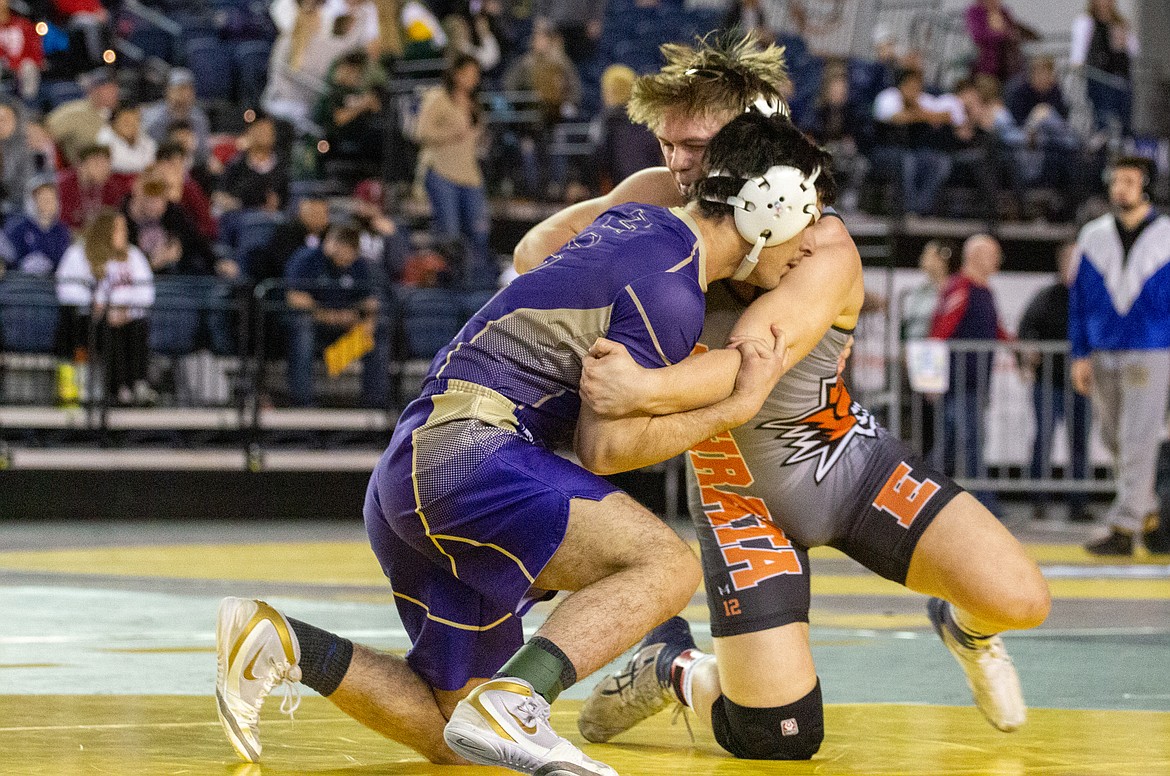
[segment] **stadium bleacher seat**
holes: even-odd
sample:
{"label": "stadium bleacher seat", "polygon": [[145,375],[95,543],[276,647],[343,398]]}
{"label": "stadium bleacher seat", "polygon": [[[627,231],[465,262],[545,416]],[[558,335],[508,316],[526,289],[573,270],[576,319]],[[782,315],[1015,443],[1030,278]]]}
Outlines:
{"label": "stadium bleacher seat", "polygon": [[9,275],[0,281],[0,349],[6,352],[33,353],[52,353],[58,324],[59,310],[54,281],[50,279]]}
{"label": "stadium bleacher seat", "polygon": [[41,84],[42,101],[50,111],[54,108],[66,102],[84,97],[85,91],[76,80],[46,81]]}
{"label": "stadium bleacher seat", "polygon": [[468,317],[462,312],[459,292],[444,289],[401,289],[399,293],[401,336],[395,338],[401,349],[400,357],[404,360],[430,359],[453,339]]}
{"label": "stadium bleacher seat", "polygon": [[176,356],[189,354],[197,350],[202,311],[214,280],[200,277],[160,277],[155,280],[155,304],[151,311],[150,350],[161,355]]}
{"label": "stadium bleacher seat", "polygon": [[197,96],[202,100],[230,100],[232,96],[232,88],[231,47],[217,38],[208,36],[189,39],[185,41],[186,53],[186,65],[194,73]]}

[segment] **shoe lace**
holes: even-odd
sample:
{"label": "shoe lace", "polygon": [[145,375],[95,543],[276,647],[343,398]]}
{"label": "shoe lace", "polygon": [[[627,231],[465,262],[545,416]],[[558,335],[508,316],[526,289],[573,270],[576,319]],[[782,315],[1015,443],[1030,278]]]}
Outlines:
{"label": "shoe lace", "polygon": [[672,712],[671,725],[673,726],[677,724],[680,717],[683,721],[692,744],[696,743],[696,739],[691,725],[689,721],[689,711],[688,707],[681,703],[676,702]]}
{"label": "shoe lace", "polygon": [[279,662],[270,656],[268,660],[272,670],[264,681],[264,694],[267,695],[275,686],[283,685],[285,689],[280,708],[281,712],[293,720],[295,711],[299,708],[301,701],[299,686],[289,675],[292,668],[291,664],[287,662]]}
{"label": "shoe lace", "polygon": [[533,725],[542,720],[546,726],[550,724],[551,706],[545,704],[541,704],[532,698],[527,698],[515,707],[514,712],[521,717],[521,721],[526,725]]}

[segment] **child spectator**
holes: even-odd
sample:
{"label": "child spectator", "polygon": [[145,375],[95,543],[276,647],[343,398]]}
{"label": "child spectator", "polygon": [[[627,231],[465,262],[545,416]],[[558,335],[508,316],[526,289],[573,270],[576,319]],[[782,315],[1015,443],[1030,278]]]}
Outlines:
{"label": "child spectator", "polygon": [[[149,259],[154,274],[208,275],[217,269],[215,256],[208,241],[202,237],[179,208],[167,200],[167,184],[151,170],[137,180],[123,210],[129,230],[130,239]],[[225,265],[223,273],[233,278],[237,273]]]}
{"label": "child spectator", "polygon": [[70,232],[60,218],[60,205],[56,186],[51,177],[42,177],[36,182],[29,196],[26,211],[9,219],[4,228],[4,233],[13,251],[13,258],[9,268],[21,272],[49,277],[55,273],[71,240]]}
{"label": "child spectator", "polygon": [[153,404],[158,397],[147,381],[148,367],[149,308],[154,304],[155,290],[150,265],[145,255],[129,241],[129,232],[125,218],[114,209],[104,208],[96,215],[86,230],[83,239],[67,248],[57,271],[57,296],[62,305],[89,311],[98,321],[98,351],[104,355],[107,394],[121,404]]}

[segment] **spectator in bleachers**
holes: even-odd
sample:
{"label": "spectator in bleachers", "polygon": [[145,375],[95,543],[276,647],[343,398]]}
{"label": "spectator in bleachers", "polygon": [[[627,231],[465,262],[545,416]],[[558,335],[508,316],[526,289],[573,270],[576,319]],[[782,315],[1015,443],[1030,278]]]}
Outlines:
{"label": "spectator in bleachers", "polygon": [[[378,300],[370,267],[360,254],[360,233],[352,226],[331,226],[327,232],[319,248],[304,248],[292,257],[286,269],[287,301],[291,311],[288,317],[288,378],[291,400],[297,406],[313,406],[315,399],[313,380],[313,362],[320,350],[360,323],[373,327],[377,338]],[[385,405],[385,357],[382,342],[363,358],[362,377],[363,403],[372,408]]]}
{"label": "spectator in bleachers", "polygon": [[53,0],[54,7],[65,23],[67,30],[78,33],[84,43],[85,57],[90,67],[102,64],[104,52],[112,45],[109,13],[99,0]]}
{"label": "spectator in bleachers", "polygon": [[879,93],[874,105],[877,147],[874,154],[875,165],[882,167],[901,184],[902,206],[909,213],[925,215],[939,208],[938,195],[950,174],[953,162],[945,149],[954,119],[951,109],[936,109],[929,95],[925,95],[922,71],[909,69],[898,74],[897,85]]}
{"label": "spectator in bleachers", "polygon": [[316,107],[313,120],[322,127],[325,139],[329,142],[328,159],[377,164],[381,162],[384,152],[386,121],[381,98],[371,84],[370,59],[366,51],[358,49],[348,52],[337,60],[328,79],[328,84]]}
{"label": "spectator in bleachers", "polygon": [[805,128],[819,143],[827,148],[833,156],[834,176],[842,188],[838,200],[842,210],[856,210],[861,185],[869,165],[860,148],[868,140],[869,107],[859,103],[850,96],[848,75],[842,62],[826,68],[822,81],[821,93]]}
{"label": "spectator in bleachers", "polygon": [[62,219],[74,232],[80,231],[103,207],[119,207],[130,190],[131,181],[129,177],[112,173],[109,147],[93,144],[79,151],[77,165],[65,170],[61,174],[58,185],[61,203]]}
{"label": "spectator in bleachers", "polygon": [[621,64],[614,64],[606,68],[601,77],[603,112],[591,122],[590,136],[595,145],[595,160],[602,190],[607,191],[637,171],[663,164],[662,152],[657,139],[645,126],[633,123],[628,116],[626,106],[631,96],[636,74],[633,69]]}
{"label": "spectator in bleachers", "polygon": [[561,36],[540,19],[533,26],[529,51],[515,63],[505,76],[506,89],[536,92],[543,118],[539,126],[530,128],[521,141],[521,159],[524,170],[525,187],[530,197],[559,199],[564,182],[563,165],[551,157],[549,152],[555,125],[562,121],[575,119],[582,96],[582,83],[576,67],[566,54]]}
{"label": "spectator in bleachers", "polygon": [[179,207],[204,239],[213,240],[217,237],[218,227],[211,213],[209,200],[205,191],[190,175],[189,157],[184,147],[174,142],[166,142],[159,146],[153,170],[154,174],[167,185],[167,200]]}
{"label": "spectator in bleachers", "polygon": [[482,73],[493,72],[501,62],[501,52],[499,44],[492,31],[487,17],[481,13],[471,18],[456,14],[450,14],[443,19],[444,28],[448,36],[446,55],[449,58],[457,54],[465,54],[474,57],[479,65]]}
{"label": "spectator in bleachers", "polygon": [[595,54],[602,35],[605,10],[605,4],[594,0],[536,0],[534,11],[534,15],[551,23],[552,28],[564,42],[565,52],[576,68],[580,67]]}
{"label": "spectator in bleachers", "polygon": [[925,245],[919,258],[918,267],[926,275],[925,280],[919,285],[903,293],[901,304],[901,337],[903,341],[926,339],[929,335],[934,317],[944,285],[951,274],[952,247],[942,240],[930,240]]}
{"label": "spectator in bleachers", "polygon": [[163,99],[144,107],[142,111],[142,124],[147,134],[159,144],[164,142],[170,128],[177,122],[182,121],[187,123],[195,134],[197,143],[196,152],[201,157],[208,153],[208,142],[210,135],[210,123],[207,114],[197,102],[193,73],[185,68],[173,68],[168,76],[166,92]]}
{"label": "spectator in bleachers", "polygon": [[1131,128],[1133,95],[1131,70],[1132,62],[1139,52],[1139,44],[1136,32],[1129,20],[1118,10],[1116,0],[1089,0],[1086,11],[1073,21],[1070,65],[1085,74],[1087,94],[1093,107],[1095,128],[1099,131],[1115,127],[1124,136],[1129,136]]}
{"label": "spectator in bleachers", "polygon": [[380,52],[380,22],[378,9],[372,0],[323,0],[321,13],[323,24],[326,29],[336,29],[339,20],[350,20],[344,24],[351,24],[355,30],[358,44],[365,51],[376,58]]}
{"label": "spectator in bleachers", "polygon": [[1024,69],[1020,43],[1040,39],[1038,34],[1015,19],[1008,9],[1004,7],[1001,0],[977,0],[966,10],[966,22],[969,34],[977,50],[977,56],[973,66],[972,75],[985,74],[996,77],[1002,84]]}
{"label": "spectator in bleachers", "polygon": [[1064,121],[1068,120],[1069,110],[1057,78],[1055,61],[1050,55],[1032,57],[1029,63],[1027,74],[1018,76],[1005,86],[1005,102],[1017,124],[1023,126],[1030,124],[1049,121],[1054,116]]}
{"label": "spectator in bleachers", "polygon": [[283,278],[290,258],[303,248],[318,249],[329,225],[330,214],[328,201],[322,197],[305,196],[297,203],[296,217],[276,226],[272,233],[271,238],[263,247],[244,258],[249,278],[258,284],[266,280]]}
{"label": "spectator in bleachers", "polygon": [[400,278],[410,250],[409,240],[404,230],[400,228],[384,209],[384,186],[378,179],[368,179],[357,186],[354,193],[355,202],[353,216],[354,223],[361,232],[361,254],[376,272],[380,284],[395,282]]}
{"label": "spectator in bleachers", "polygon": [[62,165],[62,161],[56,144],[42,123],[28,120],[26,116],[23,125],[26,141],[26,146],[31,159],[32,170],[37,174],[46,174],[56,172]]}
{"label": "spectator in bleachers", "polygon": [[0,0],[0,68],[7,74],[11,74],[16,78],[18,94],[27,102],[34,99],[38,92],[43,68],[45,63],[41,40],[30,20],[11,11],[8,0]]}
{"label": "spectator in bleachers", "polygon": [[104,358],[107,396],[119,404],[153,404],[158,396],[148,382],[148,361],[149,309],[154,303],[155,291],[150,264],[145,255],[129,241],[129,231],[124,215],[110,208],[104,208],[96,215],[88,226],[82,239],[67,249],[57,270],[57,295],[61,304],[78,310],[88,310],[102,322],[98,329],[98,349]]}
{"label": "spectator in bleachers", "polygon": [[[337,58],[354,49],[369,49],[377,45],[377,12],[368,2],[354,3],[355,10],[344,0],[324,5],[317,0],[301,0],[292,27],[278,37],[271,54],[268,81],[262,100],[262,107],[272,115],[288,121],[302,131],[311,131],[310,115],[313,107],[326,86],[326,78],[330,68]],[[370,38],[371,20],[362,14],[367,11],[373,11],[374,38]]]}
{"label": "spectator in bleachers", "polygon": [[[991,278],[998,272],[1002,262],[1002,251],[997,240],[985,233],[967,239],[963,246],[961,272],[951,277],[943,291],[932,322],[930,338],[946,340],[1003,340],[1011,338],[1001,327],[993,293],[989,286]],[[983,476],[983,448],[986,440],[985,415],[994,358],[992,352],[968,352],[951,355],[950,386],[943,403],[944,416],[941,466],[951,476],[971,478]],[[996,500],[993,493],[975,493],[976,497],[991,511],[996,512]],[[934,454],[937,463],[940,452],[936,443]]]}
{"label": "spectator in bleachers", "polygon": [[15,101],[0,99],[0,202],[0,210],[5,215],[20,212],[24,205],[30,181],[34,173],[34,162],[26,134],[22,109]]}
{"label": "spectator in bleachers", "polygon": [[404,31],[402,27],[400,0],[374,0],[377,17],[379,33],[376,56],[377,61],[389,71],[393,63],[403,58],[405,52]]}
{"label": "spectator in bleachers", "polygon": [[13,252],[12,260],[9,269],[31,274],[46,276],[54,274],[71,240],[70,232],[60,217],[60,203],[55,182],[49,175],[37,179],[28,197],[25,212],[9,218],[4,227],[4,234]]}
{"label": "spectator in bleachers", "polygon": [[97,143],[109,147],[111,152],[111,167],[114,173],[133,175],[139,174],[154,162],[157,149],[157,142],[142,130],[141,109],[136,105],[124,104],[115,109],[108,124],[98,132]]}
{"label": "spectator in bleachers", "polygon": [[239,209],[261,209],[273,212],[281,210],[288,196],[289,178],[287,167],[276,152],[277,137],[275,124],[272,118],[262,115],[255,118],[248,126],[241,141],[242,149],[224,171],[219,180],[212,201],[223,212]]}
{"label": "spectator in bleachers", "polygon": [[169,126],[164,142],[176,144],[184,150],[186,157],[186,166],[189,174],[205,193],[214,192],[219,177],[223,172],[225,167],[218,157],[208,149],[200,152],[197,134],[189,122],[178,120]]}
{"label": "spectator in bleachers", "polygon": [[154,274],[200,275],[221,274],[232,279],[237,274],[232,261],[219,267],[209,241],[201,236],[180,208],[169,202],[167,197],[168,189],[166,182],[151,169],[137,179],[122,211],[126,218],[131,240],[148,257]]}
{"label": "spectator in bleachers", "polygon": [[108,121],[119,101],[120,90],[113,70],[103,67],[86,74],[79,79],[86,92],[86,96],[60,105],[47,116],[45,123],[46,128],[60,148],[69,164],[78,164],[81,149],[96,143],[98,134]]}
{"label": "spectator in bleachers", "polygon": [[494,263],[489,246],[490,218],[482,173],[479,165],[478,150],[484,130],[484,121],[477,97],[480,75],[478,63],[469,55],[458,55],[444,73],[442,85],[433,88],[425,94],[418,118],[418,139],[421,146],[419,167],[431,205],[434,230],[445,239],[466,239],[472,247],[474,261],[471,276],[477,280],[477,287],[492,287],[495,281]]}
{"label": "spectator in bleachers", "polygon": [[[1032,478],[1051,477],[1050,468],[1055,425],[1063,420],[1069,428],[1069,450],[1072,478],[1082,480],[1086,478],[1089,423],[1089,399],[1069,389],[1067,356],[1063,353],[1043,354],[1024,350],[1022,359],[1032,376],[1032,394],[1036,433],[1034,438],[1030,474]],[[1019,340],[1065,342],[1068,336],[1069,308],[1069,291],[1075,276],[1077,256],[1075,243],[1069,242],[1058,248],[1058,281],[1040,291],[1027,305],[1019,327]],[[1036,492],[1033,496],[1033,517],[1040,520],[1046,516],[1045,507],[1049,501],[1063,500],[1068,506],[1070,521],[1083,522],[1092,519],[1086,510],[1086,495],[1082,492],[1055,494]],[[1067,406],[1066,396],[1071,394],[1072,407]]]}

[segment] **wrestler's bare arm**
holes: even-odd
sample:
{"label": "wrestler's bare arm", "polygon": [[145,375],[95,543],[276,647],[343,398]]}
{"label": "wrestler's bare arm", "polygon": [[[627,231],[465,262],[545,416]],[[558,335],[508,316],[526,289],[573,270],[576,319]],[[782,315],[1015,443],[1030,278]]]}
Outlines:
{"label": "wrestler's bare arm", "polygon": [[663,166],[640,171],[622,181],[608,194],[570,206],[549,217],[530,229],[514,249],[514,266],[517,272],[522,274],[534,268],[595,220],[600,214],[613,207],[630,202],[637,202],[666,207],[681,206],[684,202],[669,170]]}
{"label": "wrestler's bare arm", "polygon": [[784,331],[790,350],[790,363],[796,363],[809,354],[832,326],[850,330],[855,326],[864,300],[864,290],[861,260],[856,247],[840,219],[829,217],[817,224],[817,242],[814,254],[785,275],[777,286],[755,300],[739,318],[731,334],[731,342],[741,335],[768,340],[774,327]]}
{"label": "wrestler's bare arm", "polygon": [[593,411],[587,402],[582,402],[574,448],[583,465],[595,473],[610,474],[651,465],[678,455],[703,440],[744,423],[756,414],[782,374],[786,365],[784,339],[780,336],[770,337],[771,345],[759,340],[742,340],[736,350],[741,362],[730,395],[712,405],[665,416],[654,416],[638,413],[617,417],[604,417]]}
{"label": "wrestler's bare arm", "polygon": [[[812,350],[833,324],[847,329],[854,326],[864,298],[859,252],[840,219],[829,217],[815,225],[817,243],[813,254],[787,273],[776,288],[764,294],[745,311],[732,331],[732,344],[737,336],[748,336],[773,342],[773,326],[784,333],[788,345],[787,364],[795,364]],[[601,414],[621,414],[634,411],[661,414],[676,413],[708,405],[726,397],[733,387],[739,363],[735,349],[716,350],[691,356],[675,365],[650,371],[640,367],[623,351],[608,351],[599,359],[586,359],[582,380],[582,398]]]}

